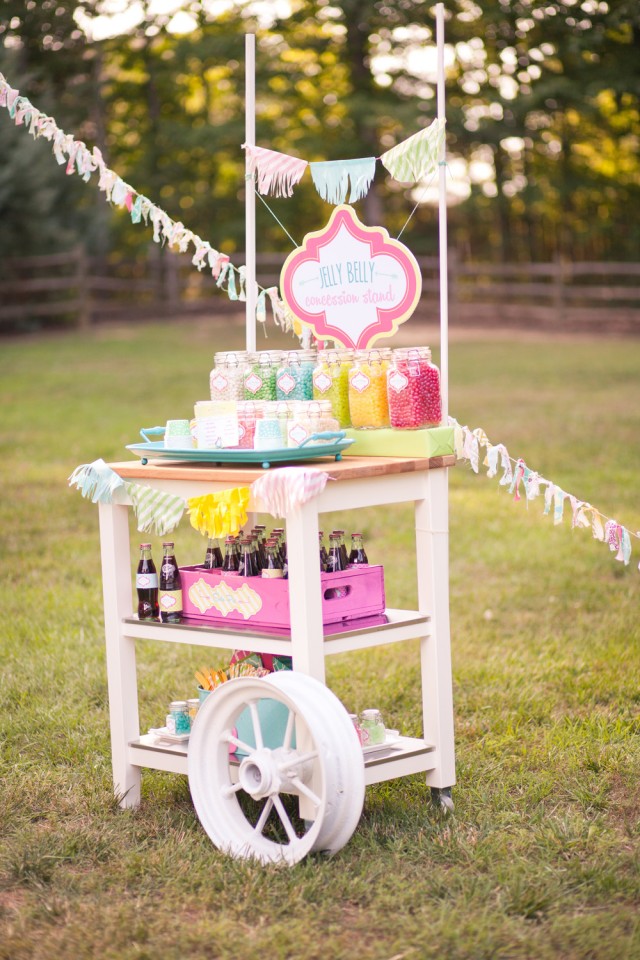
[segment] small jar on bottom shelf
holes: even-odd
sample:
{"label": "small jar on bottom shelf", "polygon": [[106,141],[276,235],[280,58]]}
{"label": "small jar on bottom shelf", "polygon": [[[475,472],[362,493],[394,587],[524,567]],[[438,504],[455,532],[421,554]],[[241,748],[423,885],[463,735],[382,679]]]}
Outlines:
{"label": "small jar on bottom shelf", "polygon": [[363,746],[370,746],[384,744],[386,736],[385,726],[380,711],[376,708],[363,710],[360,716],[360,727],[362,731],[362,740]]}
{"label": "small jar on bottom shelf", "polygon": [[191,727],[191,722],[189,714],[189,709],[187,701],[175,701],[170,704],[170,715],[173,721],[173,731],[177,736],[190,733]]}
{"label": "small jar on bottom shelf", "polygon": [[349,407],[352,426],[356,428],[367,429],[383,428],[389,425],[387,389],[387,370],[388,362],[378,350],[358,352],[353,366],[349,372]]}

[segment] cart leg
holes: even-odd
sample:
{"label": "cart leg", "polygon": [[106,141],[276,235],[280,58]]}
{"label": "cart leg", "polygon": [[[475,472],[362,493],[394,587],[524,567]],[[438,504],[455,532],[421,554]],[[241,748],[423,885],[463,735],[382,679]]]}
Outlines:
{"label": "cart leg", "polygon": [[135,645],[133,640],[123,636],[123,617],[132,615],[131,565],[128,521],[129,507],[113,504],[99,504],[99,510],[107,668],[114,793],[121,807],[134,807],[140,803],[141,768],[128,763],[128,743],[139,736],[139,724]]}
{"label": "cart leg", "polygon": [[[313,500],[294,509],[286,518],[289,579],[289,595],[293,669],[313,677],[321,683],[325,683],[324,639],[319,561],[317,549],[313,548],[318,542],[318,514]],[[300,796],[299,801],[299,814],[302,819],[311,820],[315,817],[315,809],[306,797]],[[296,729],[299,748],[308,749],[310,745],[305,729]]]}
{"label": "cart leg", "polygon": [[421,640],[421,661],[424,739],[435,746],[434,768],[426,773],[426,782],[430,787],[445,790],[455,783],[455,764],[449,610],[448,493],[448,469],[439,469],[425,473],[425,499],[415,502],[418,589],[419,609],[431,615],[431,634]]}

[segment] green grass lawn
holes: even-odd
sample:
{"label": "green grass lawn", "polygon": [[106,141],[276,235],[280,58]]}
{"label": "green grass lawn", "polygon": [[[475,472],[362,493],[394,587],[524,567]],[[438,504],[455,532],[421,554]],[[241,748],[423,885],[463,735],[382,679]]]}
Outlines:
{"label": "green grass lawn", "polygon": [[[242,331],[213,323],[158,324],[0,343],[2,630],[0,634],[0,960],[263,958],[469,958],[630,960],[640,957],[639,639],[640,540],[627,568],[586,532],[542,517],[542,500],[516,503],[502,487],[461,463],[451,474],[451,607],[457,760],[456,815],[445,819],[433,809],[420,775],[368,788],[361,822],[349,844],[332,861],[313,856],[290,870],[228,860],[213,848],[194,814],[185,778],[144,770],[142,806],[136,811],[119,811],[112,796],[97,509],[67,487],[67,477],[79,463],[126,459],[140,428],[189,414],[194,400],[206,397],[213,350],[241,345]],[[634,531],[640,529],[637,477],[640,471],[640,342],[618,340],[521,342],[454,340],[451,350],[451,413],[462,423],[481,427],[540,473]],[[420,731],[418,650],[414,643],[329,659],[329,683],[350,710],[379,705],[389,725],[416,736]],[[138,650],[142,726],[161,723],[170,698],[193,693],[193,671],[208,659],[203,650],[145,643]],[[412,519],[408,508],[356,513],[372,561],[385,561],[387,596],[395,607],[416,602],[410,563]],[[185,519],[175,535],[179,562],[200,562],[204,544]],[[278,347],[283,339],[273,334],[259,346]],[[347,530],[355,528],[352,513],[341,518]],[[225,654],[213,651],[209,662],[222,664]],[[336,526],[340,515],[328,515],[325,527]]]}

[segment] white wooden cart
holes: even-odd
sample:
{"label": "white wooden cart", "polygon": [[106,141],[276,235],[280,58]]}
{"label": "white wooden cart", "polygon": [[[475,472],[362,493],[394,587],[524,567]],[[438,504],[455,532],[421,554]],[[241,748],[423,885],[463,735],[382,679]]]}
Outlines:
{"label": "white wooden cart", "polygon": [[[200,819],[218,844],[233,853],[268,860],[282,857],[294,862],[311,849],[336,850],[351,836],[361,812],[364,786],[423,771],[437,801],[449,808],[451,788],[455,781],[448,586],[447,472],[455,457],[423,459],[348,458],[340,462],[316,460],[306,466],[327,472],[334,482],[328,482],[323,492],[285,516],[288,549],[291,629],[285,637],[243,629],[140,621],[134,616],[128,505],[99,504],[114,789],[123,807],[139,804],[142,767],[188,774]],[[284,701],[297,725],[297,750],[287,740],[284,757],[266,749],[259,755],[260,732],[256,729],[256,746],[243,761],[246,773],[241,787],[235,787],[242,765],[227,757],[232,728],[241,709],[252,709],[267,681],[232,680],[218,690],[228,699],[211,695],[196,722],[197,770],[190,769],[187,747],[159,743],[139,730],[135,642],[140,639],[227,649],[241,648],[293,658],[293,673],[274,675],[268,696]],[[326,512],[403,503],[415,505],[415,570],[418,592],[418,610],[387,609],[387,624],[325,634],[322,623],[320,574],[317,551],[319,516]],[[364,758],[346,711],[333,696],[322,697],[326,656],[419,638],[420,644],[423,720],[422,738],[402,737],[400,743]],[[128,462],[109,464],[120,477],[186,498],[250,484],[265,471],[251,467]],[[300,796],[302,816],[314,826],[282,846],[265,840],[255,823],[244,822],[240,813],[224,814],[227,805],[237,806],[236,789],[250,793],[249,774],[256,780],[255,799],[291,792]],[[274,775],[297,768],[296,783],[286,778],[270,793]],[[329,835],[335,819],[341,828],[337,841]],[[311,677],[319,683],[305,686],[298,677]],[[251,510],[264,513],[264,504],[252,502]],[[327,763],[336,761],[339,770],[325,769]],[[407,557],[407,575],[413,566]]]}
{"label": "white wooden cart", "polygon": [[[456,460],[453,456],[429,459],[349,457],[339,463],[322,459],[304,466],[326,471],[332,479],[321,493],[285,516],[289,564],[290,632],[286,637],[236,628],[138,621],[134,615],[128,505],[100,504],[100,529],[114,790],[122,807],[136,806],[139,801],[142,768],[188,774],[195,807],[204,828],[215,843],[233,855],[294,863],[311,851],[335,852],[348,841],[359,820],[366,785],[423,772],[436,802],[445,810],[452,809],[451,790],[455,780],[448,576],[448,469]],[[320,575],[317,552],[319,517],[326,512],[404,503],[413,504],[415,516],[415,569],[418,610],[387,609],[387,623],[330,633],[323,630]],[[234,650],[238,648],[293,657],[293,668],[260,680],[243,678],[225,683],[208,698],[198,714],[188,747],[160,743],[140,731],[136,666],[137,639]],[[401,737],[393,746],[365,757],[345,708],[325,685],[325,656],[417,639],[420,643],[423,733],[420,738]],[[264,472],[250,465],[180,464],[136,461],[109,465],[120,476],[187,499],[237,486],[248,486]],[[447,422],[448,386],[447,246],[444,145],[439,170],[440,314],[440,360],[444,422]],[[247,350],[255,350],[255,198],[252,180],[247,179],[246,204]],[[288,712],[282,743],[275,750],[267,745],[259,704],[266,699],[281,703]],[[254,37],[247,36],[246,143],[255,143]],[[438,116],[444,120],[444,8],[436,5],[438,69]],[[242,712],[250,714],[254,737],[249,744],[234,733],[236,721]],[[296,796],[299,816],[296,823],[283,798]],[[281,837],[270,834],[269,817],[279,820]],[[263,503],[253,501],[248,508],[255,513],[267,512]],[[251,814],[243,800],[248,797],[259,809]]]}

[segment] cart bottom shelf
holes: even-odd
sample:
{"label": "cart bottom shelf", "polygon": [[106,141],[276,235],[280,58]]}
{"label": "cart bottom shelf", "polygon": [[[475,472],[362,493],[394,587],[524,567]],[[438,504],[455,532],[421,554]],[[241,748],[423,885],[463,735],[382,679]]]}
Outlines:
{"label": "cart bottom shelf", "polygon": [[[401,737],[393,745],[365,756],[365,783],[369,785],[396,778],[435,769],[435,747],[418,738]],[[182,744],[158,743],[152,735],[143,735],[138,739],[130,742],[128,746],[128,757],[131,765],[187,775],[187,746]]]}

